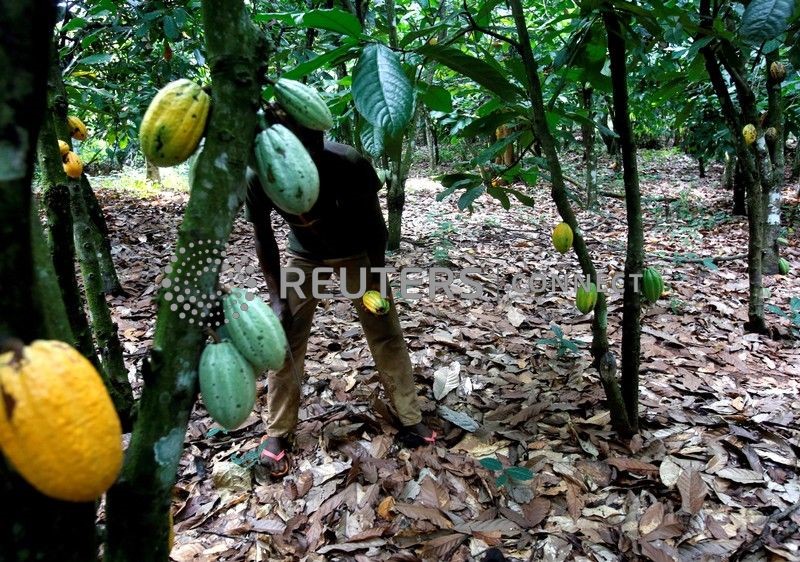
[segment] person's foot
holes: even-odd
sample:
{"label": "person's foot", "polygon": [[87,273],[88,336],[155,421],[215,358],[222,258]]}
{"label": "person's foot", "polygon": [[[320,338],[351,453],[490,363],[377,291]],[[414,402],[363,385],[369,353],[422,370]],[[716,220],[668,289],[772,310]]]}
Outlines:
{"label": "person's foot", "polygon": [[281,478],[287,475],[291,466],[291,461],[289,453],[290,447],[286,439],[279,437],[267,437],[262,443],[263,448],[260,454],[259,459],[260,463],[268,470],[272,478]]}
{"label": "person's foot", "polygon": [[438,436],[436,432],[431,430],[425,423],[421,422],[411,426],[405,426],[399,431],[398,438],[405,447],[412,448],[428,445],[435,444]]}

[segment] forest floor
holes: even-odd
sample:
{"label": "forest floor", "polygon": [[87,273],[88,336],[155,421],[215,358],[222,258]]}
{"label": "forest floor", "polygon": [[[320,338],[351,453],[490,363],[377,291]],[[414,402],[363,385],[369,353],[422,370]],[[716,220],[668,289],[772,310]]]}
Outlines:
{"label": "forest floor", "polygon": [[[475,267],[486,294],[476,301],[440,294],[397,302],[426,415],[445,437],[439,446],[411,451],[399,448],[368,349],[351,304],[341,297],[320,303],[307,354],[307,374],[292,475],[272,483],[253,462],[264,429],[259,414],[268,392],[261,377],[257,409],[241,429],[228,433],[215,426],[199,401],[191,418],[173,506],[177,537],[172,560],[354,560],[358,561],[481,560],[493,545],[511,560],[759,560],[800,560],[800,499],[800,343],[788,319],[770,311],[769,320],[779,339],[745,334],[748,283],[745,258],[701,263],[697,258],[740,256],[746,253],[747,226],[743,218],[729,216],[731,194],[720,189],[718,167],[701,180],[692,161],[681,156],[645,153],[639,165],[645,197],[672,197],[673,202],[644,201],[646,262],[662,271],[668,293],[644,310],[642,323],[641,434],[623,442],[611,431],[602,389],[588,353],[591,317],[575,310],[573,290],[513,291],[513,276],[579,271],[574,254],[558,255],[549,241],[557,216],[545,184],[530,190],[537,202],[533,210],[516,204],[509,212],[487,196],[478,200],[473,214],[458,211],[455,197],[437,203],[438,184],[422,177],[409,180],[402,249],[390,255],[387,264],[398,268]],[[173,190],[143,196],[126,190],[102,188],[97,191],[108,217],[116,263],[129,296],[112,300],[133,381],[152,340],[158,281],[169,261],[188,193]],[[598,269],[610,277],[624,268],[625,210],[621,199],[601,198],[600,212],[580,212],[579,221]],[[249,225],[240,217],[236,222],[222,279],[236,285],[254,277],[264,295]],[[795,233],[783,255],[794,265],[791,275],[766,277],[767,302],[788,314],[790,297],[800,295],[800,245]],[[621,336],[621,294],[609,293],[609,336],[617,355]],[[479,464],[481,458],[531,470],[493,471]],[[619,179],[604,167],[602,189],[620,191]],[[96,184],[115,185],[114,178],[97,179]]]}

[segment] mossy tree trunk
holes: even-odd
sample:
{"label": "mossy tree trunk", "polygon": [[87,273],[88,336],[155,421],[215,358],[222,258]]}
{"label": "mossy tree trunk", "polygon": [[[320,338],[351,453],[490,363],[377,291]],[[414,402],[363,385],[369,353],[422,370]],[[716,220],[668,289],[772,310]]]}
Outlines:
{"label": "mossy tree trunk", "polygon": [[[198,157],[190,197],[178,235],[176,254],[186,266],[182,271],[201,266],[195,275],[178,272],[178,267],[167,276],[173,286],[189,287],[197,296],[215,295],[218,279],[218,264],[202,269],[207,257],[192,249],[216,247],[221,251],[227,242],[233,221],[245,197],[245,169],[256,130],[256,111],[261,98],[259,79],[264,75],[265,43],[251,23],[241,0],[202,0],[207,56],[211,72],[214,109],[209,118],[205,145]],[[205,337],[202,328],[172,309],[162,289],[158,299],[159,306],[153,346],[143,369],[144,386],[137,419],[120,478],[107,495],[107,516],[108,538],[105,560],[116,562],[158,561],[167,559],[168,519],[172,491],[183,446],[189,416],[197,395],[197,368]]]}
{"label": "mossy tree trunk", "polygon": [[[722,109],[722,113],[733,139],[740,173],[739,178],[747,191],[748,237],[748,272],[749,280],[748,321],[744,324],[748,332],[767,333],[767,328],[764,315],[764,303],[762,273],[763,229],[762,181],[769,185],[773,180],[764,138],[760,133],[752,149],[743,141],[742,128],[748,123],[757,126],[759,122],[757,112],[755,96],[750,86],[745,80],[746,73],[742,55],[728,41],[718,39],[706,45],[701,49],[706,69]],[[701,28],[711,30],[713,23],[710,0],[701,0],[699,9]],[[729,93],[727,83],[722,73],[721,66],[725,68],[734,83],[739,109],[735,105]]]}
{"label": "mossy tree trunk", "polygon": [[619,137],[622,160],[628,233],[624,274],[624,288],[621,360],[621,387],[628,418],[632,430],[638,432],[638,409],[641,321],[641,291],[639,284],[643,267],[643,228],[636,148],[629,113],[625,39],[618,16],[612,4],[606,3],[601,9],[606,30],[611,74],[615,129]]}
{"label": "mossy tree trunk", "polygon": [[[0,340],[12,337],[27,341],[47,336],[45,307],[58,306],[49,299],[58,299],[58,295],[47,295],[36,287],[35,256],[40,253],[32,250],[37,237],[32,229],[33,203],[31,185],[38,136],[45,113],[50,39],[55,21],[55,5],[48,3],[1,1],[0,8],[5,22],[3,44],[0,48],[0,143],[4,156],[0,161],[0,248]],[[96,558],[95,507],[94,503],[71,503],[57,501],[37,493],[11,469],[0,456],[0,562],[17,562],[23,560],[85,562]]]}
{"label": "mossy tree trunk", "polygon": [[765,127],[776,129],[774,138],[766,137],[767,145],[772,166],[772,182],[763,194],[764,218],[764,246],[763,269],[765,274],[778,274],[778,263],[780,256],[780,250],[777,240],[780,236],[781,224],[781,207],[782,189],[784,184],[785,152],[783,105],[781,86],[781,81],[774,79],[770,72],[770,65],[779,60],[778,51],[773,51],[765,56],[766,79],[768,98],[768,112]]}
{"label": "mossy tree trunk", "polygon": [[[509,0],[518,36],[527,79],[527,89],[532,106],[532,118],[535,136],[539,141],[550,172],[552,185],[551,194],[562,220],[571,226],[574,234],[573,246],[584,274],[597,285],[597,273],[571,206],[565,184],[563,172],[552,134],[547,123],[541,84],[538,73],[538,66],[530,45],[530,38],[526,24],[521,0]],[[623,434],[629,434],[631,430],[624,404],[620,400],[621,395],[618,382],[609,366],[614,364],[613,356],[609,351],[607,335],[607,307],[604,293],[599,292],[594,311],[592,351],[595,365],[599,369],[611,413],[612,423],[617,431]]]}

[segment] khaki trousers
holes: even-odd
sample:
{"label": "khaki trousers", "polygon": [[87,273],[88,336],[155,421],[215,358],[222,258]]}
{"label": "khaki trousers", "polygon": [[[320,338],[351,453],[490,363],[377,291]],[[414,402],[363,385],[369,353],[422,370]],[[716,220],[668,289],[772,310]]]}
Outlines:
{"label": "khaki trousers", "polygon": [[[297,425],[301,394],[301,382],[305,378],[304,363],[308,340],[318,299],[312,296],[314,270],[323,267],[333,268],[338,276],[341,268],[345,270],[343,282],[348,294],[356,293],[369,277],[368,270],[370,264],[366,255],[334,260],[311,261],[291,254],[287,267],[302,271],[306,275],[301,285],[302,295],[290,285],[287,294],[288,305],[293,317],[292,325],[286,333],[291,353],[281,370],[268,372],[268,411],[264,417],[268,436],[279,437],[290,435]],[[359,297],[353,301],[383,386],[402,424],[406,427],[421,422],[421,412],[418,404],[411,362],[391,295],[392,305],[388,314],[378,317],[365,309]],[[316,271],[316,278],[330,280],[330,272]],[[318,286],[318,292],[337,292],[333,287]],[[297,280],[297,274],[287,270],[286,275],[287,280]]]}

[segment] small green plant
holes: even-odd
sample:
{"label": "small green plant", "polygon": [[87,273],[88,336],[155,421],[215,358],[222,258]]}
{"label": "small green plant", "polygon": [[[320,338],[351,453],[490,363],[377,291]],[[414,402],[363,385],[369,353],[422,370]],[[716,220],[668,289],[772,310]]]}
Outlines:
{"label": "small green plant", "polygon": [[508,467],[504,467],[501,461],[495,457],[489,457],[479,460],[481,466],[495,473],[495,484],[499,489],[510,484],[512,485],[531,480],[533,479],[534,473],[529,469],[525,467],[514,466]]}
{"label": "small green plant", "polygon": [[562,357],[569,353],[578,353],[582,344],[564,337],[563,330],[557,325],[551,324],[550,329],[553,333],[555,337],[551,338],[540,338],[535,342],[538,344],[551,346],[556,348],[557,352],[557,357]]}
{"label": "small green plant", "polygon": [[450,239],[450,235],[456,232],[456,229],[451,221],[447,220],[443,220],[437,227],[432,236],[435,241],[433,254],[434,260],[437,264],[445,264],[449,262],[449,252],[453,245]]}
{"label": "small green plant", "polygon": [[774,305],[767,305],[767,309],[776,314],[784,318],[786,318],[790,321],[792,333],[795,338],[800,338],[800,297],[791,297],[789,304],[789,309],[788,313],[783,311],[782,309]]}
{"label": "small green plant", "polygon": [[672,314],[677,315],[682,315],[684,312],[686,307],[686,303],[682,300],[675,297],[672,297],[669,302],[669,306]]}

